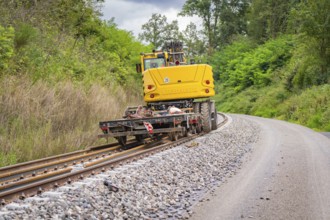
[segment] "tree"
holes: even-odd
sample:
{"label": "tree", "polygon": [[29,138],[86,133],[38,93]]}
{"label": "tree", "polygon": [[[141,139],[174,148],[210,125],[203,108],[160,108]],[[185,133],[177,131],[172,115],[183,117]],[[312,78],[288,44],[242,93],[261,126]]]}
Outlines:
{"label": "tree", "polygon": [[267,20],[265,10],[266,7],[263,7],[264,0],[254,0],[251,5],[249,9],[249,13],[247,15],[249,21],[248,28],[248,35],[257,42],[263,42],[267,40],[267,36],[266,32],[267,26]]}
{"label": "tree", "polygon": [[225,0],[227,1],[223,1],[221,9],[220,18],[220,40],[222,44],[226,45],[230,43],[235,35],[245,35],[247,32],[247,24],[246,13],[249,6],[250,0]]}
{"label": "tree", "polygon": [[164,41],[178,40],[182,38],[182,36],[179,30],[178,22],[179,21],[175,20],[171,22],[173,23],[168,24],[165,26],[163,35],[164,37]]}
{"label": "tree", "polygon": [[276,39],[267,41],[266,43],[255,47],[254,43],[247,37],[242,37],[230,45],[227,46],[213,56],[212,64],[213,64],[215,73],[220,75],[220,79],[225,86],[232,87],[237,92],[241,91],[251,86],[263,87],[269,85],[271,82],[276,70],[278,70],[285,66],[287,62],[291,58],[292,44],[291,36],[284,36]]}
{"label": "tree", "polygon": [[208,55],[212,54],[215,49],[222,45],[229,43],[232,36],[236,34],[244,33],[246,28],[245,13],[248,6],[249,0],[187,0],[183,7],[181,13],[178,15],[187,16],[191,16],[196,15],[202,18],[203,23],[205,30],[205,34],[208,40]]}
{"label": "tree", "polygon": [[329,75],[328,70],[330,63],[330,15],[329,13],[330,9],[330,5],[328,0],[323,0],[313,1],[309,0],[304,4],[303,2],[301,12],[299,16],[303,20],[301,28],[301,32],[312,38],[316,39],[318,45],[319,53],[319,58],[321,62],[320,64],[321,74],[322,74],[320,83],[326,83],[329,79]]}
{"label": "tree", "polygon": [[192,58],[198,56],[200,56],[205,53],[205,44],[203,40],[201,40],[201,34],[199,30],[198,32],[196,25],[192,22],[190,22],[186,27],[185,31],[182,34],[182,36],[185,47],[187,57]]}
{"label": "tree", "polygon": [[9,24],[15,26],[14,23],[25,22],[37,27],[41,28],[41,26],[44,25],[42,28],[50,28],[44,24],[47,23],[53,26],[59,27],[61,31],[68,31],[80,25],[78,23],[91,17],[97,19],[100,14],[97,7],[105,0],[11,0],[9,1],[0,1],[0,14],[3,16],[0,16],[0,24],[7,25]]}
{"label": "tree", "polygon": [[211,54],[218,44],[216,43],[219,35],[219,25],[218,25],[220,18],[220,5],[221,1],[217,0],[187,0],[183,6],[181,13],[178,15],[187,16],[191,16],[196,15],[202,18],[203,23],[205,30],[205,35],[207,36],[208,42],[208,54]]}
{"label": "tree", "polygon": [[250,7],[250,11],[247,16],[249,22],[248,29],[248,35],[250,36],[258,42],[263,42],[269,39],[274,39],[280,35],[287,32],[288,21],[289,17],[290,11],[295,4],[296,4],[297,0],[252,0],[252,3]]}
{"label": "tree", "polygon": [[294,76],[291,76],[291,80],[293,80],[295,85],[301,88],[310,86],[316,84],[318,85],[330,82],[330,13],[329,15],[330,7],[329,0],[319,0],[315,1],[309,0],[301,2],[296,9],[292,10],[291,19],[291,26],[298,34],[298,48],[299,54],[296,53],[298,59],[292,70]]}
{"label": "tree", "polygon": [[220,79],[221,82],[225,85],[229,83],[229,74],[232,74],[232,72],[235,72],[236,68],[235,69],[236,63],[240,63],[244,60],[245,54],[246,54],[251,51],[256,47],[256,44],[247,37],[245,36],[241,36],[229,45],[225,46],[215,53],[213,55],[211,59],[211,65],[213,66],[214,76],[216,80]]}
{"label": "tree", "polygon": [[167,20],[166,16],[159,14],[152,14],[152,16],[147,23],[143,24],[142,27],[143,33],[139,34],[139,39],[153,44],[155,48],[158,48],[162,46],[165,32],[167,24]]}

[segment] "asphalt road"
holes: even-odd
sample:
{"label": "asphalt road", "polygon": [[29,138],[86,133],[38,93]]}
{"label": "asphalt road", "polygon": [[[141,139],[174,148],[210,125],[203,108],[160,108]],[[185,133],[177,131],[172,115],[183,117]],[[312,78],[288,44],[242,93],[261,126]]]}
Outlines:
{"label": "asphalt road", "polygon": [[330,132],[322,132],[320,133],[326,136],[326,137],[330,138]]}
{"label": "asphalt road", "polygon": [[247,155],[242,167],[236,175],[216,189],[214,195],[210,194],[206,196],[205,201],[195,206],[193,215],[190,219],[209,219],[213,220],[220,219],[324,219],[330,219],[330,139],[323,135],[307,128],[298,125],[276,120],[240,115],[232,115],[232,117],[239,117],[254,121],[261,126],[261,133],[259,142],[255,144],[253,152]]}

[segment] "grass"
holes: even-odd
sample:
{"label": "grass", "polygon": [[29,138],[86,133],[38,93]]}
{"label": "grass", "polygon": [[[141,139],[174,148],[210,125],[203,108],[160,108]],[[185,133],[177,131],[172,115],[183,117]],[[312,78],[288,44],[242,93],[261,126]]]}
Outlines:
{"label": "grass", "polygon": [[142,102],[142,98],[136,93],[127,94],[125,89],[118,86],[111,86],[106,87],[97,83],[87,86],[66,81],[53,85],[47,83],[42,81],[33,82],[29,77],[25,76],[21,77],[9,76],[0,80],[0,166],[4,166],[12,164],[31,160],[82,149],[88,146],[104,143],[104,140],[97,139],[97,135],[101,133],[97,123],[102,120],[108,120],[121,117],[124,110],[127,105],[134,105]]}

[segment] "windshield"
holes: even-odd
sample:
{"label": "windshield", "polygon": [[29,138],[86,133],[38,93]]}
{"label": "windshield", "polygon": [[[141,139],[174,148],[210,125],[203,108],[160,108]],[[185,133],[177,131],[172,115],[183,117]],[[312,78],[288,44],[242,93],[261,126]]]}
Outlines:
{"label": "windshield", "polygon": [[155,58],[151,59],[145,59],[144,62],[144,66],[145,70],[152,68],[164,67],[165,65],[165,59],[163,58]]}

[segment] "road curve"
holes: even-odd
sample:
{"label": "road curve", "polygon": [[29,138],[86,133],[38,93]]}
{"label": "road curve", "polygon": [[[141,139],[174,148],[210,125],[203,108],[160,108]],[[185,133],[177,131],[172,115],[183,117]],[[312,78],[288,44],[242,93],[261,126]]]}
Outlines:
{"label": "road curve", "polygon": [[238,115],[231,115],[231,117],[236,117],[253,121],[259,124],[261,128],[260,140],[255,144],[253,152],[247,155],[243,164],[242,169],[233,177],[216,189],[214,194],[207,195],[204,202],[195,206],[191,219],[241,219],[245,218],[252,219],[330,219],[330,139],[321,134],[302,126],[281,121],[250,116]]}

